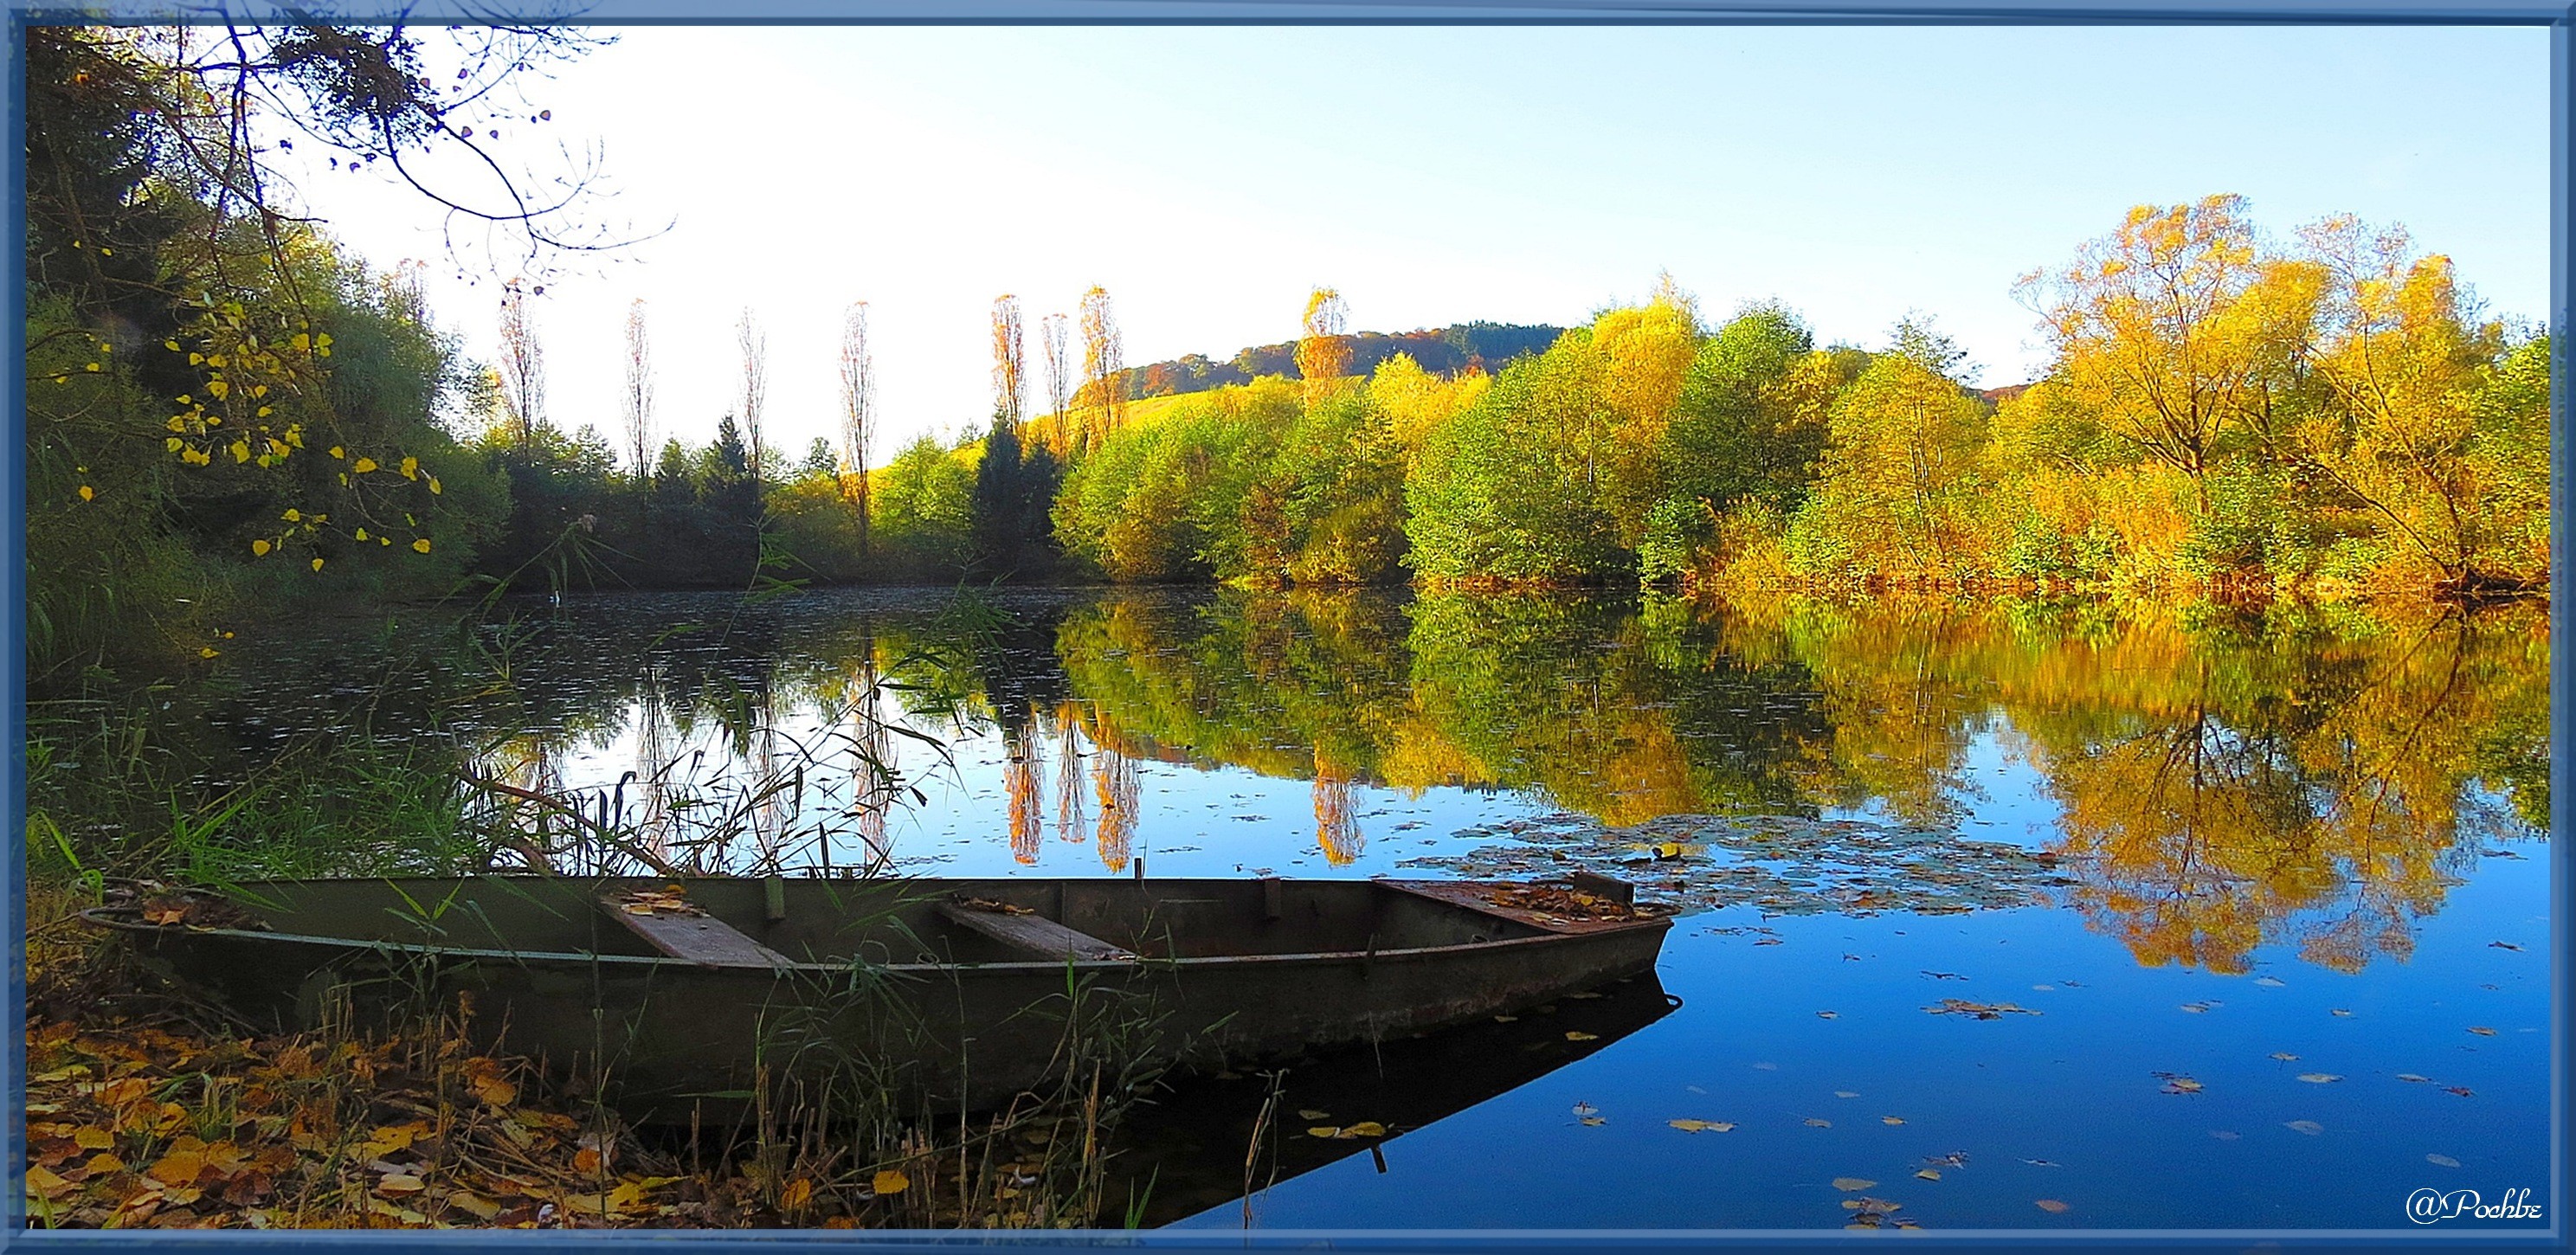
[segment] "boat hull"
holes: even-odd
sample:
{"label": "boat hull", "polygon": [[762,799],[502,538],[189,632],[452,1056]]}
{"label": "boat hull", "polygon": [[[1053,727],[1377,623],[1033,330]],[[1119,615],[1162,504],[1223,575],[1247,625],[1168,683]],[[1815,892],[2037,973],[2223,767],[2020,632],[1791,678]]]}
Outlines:
{"label": "boat hull", "polygon": [[[666,882],[500,878],[273,883],[245,886],[238,899],[255,918],[248,927],[156,926],[108,917],[177,979],[212,991],[252,1018],[285,1030],[313,1028],[343,1003],[362,1012],[468,1005],[470,1029],[490,1046],[542,1058],[593,1079],[637,1119],[686,1119],[690,1110],[737,1103],[763,1083],[802,1086],[805,1098],[841,1106],[864,1094],[944,1110],[992,1108],[1068,1076],[1067,1059],[1232,1064],[1316,1046],[1405,1036],[1492,1015],[1651,970],[1669,921],[1656,917],[1573,921],[1459,904],[1461,886],[1339,881],[682,881],[689,902],[790,960],[769,966],[710,966],[650,951],[598,906],[601,898]],[[1132,957],[1099,960],[1034,958],[946,924],[938,903],[992,902],[1054,919],[1132,951]]]}

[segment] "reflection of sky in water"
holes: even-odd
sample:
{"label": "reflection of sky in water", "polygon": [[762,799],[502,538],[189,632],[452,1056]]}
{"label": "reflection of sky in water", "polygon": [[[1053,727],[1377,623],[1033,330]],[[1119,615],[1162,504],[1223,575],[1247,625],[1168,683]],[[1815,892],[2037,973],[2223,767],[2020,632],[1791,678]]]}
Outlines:
{"label": "reflection of sky in water", "polygon": [[[1772,919],[1740,907],[1681,920],[1664,950],[1660,978],[1682,1008],[1598,1054],[1385,1145],[1385,1175],[1362,1153],[1269,1189],[1255,1204],[1261,1227],[1837,1227],[1844,1198],[1877,1196],[1929,1228],[2402,1228],[2401,1201],[2415,1187],[2476,1188],[2493,1202],[2509,1187],[2548,1194],[2546,855],[2494,862],[2424,926],[2414,959],[2348,976],[2299,961],[2292,946],[2265,947],[2249,977],[2137,964],[2069,912],[2021,909],[1933,919],[1902,914]],[[1983,1021],[1921,1012],[1945,996],[2017,1004],[2042,1012]],[[1665,1123],[1677,1117],[1735,1122],[1732,1132],[1687,1134]],[[1775,930],[1781,945],[1709,930],[1755,922]],[[1229,1204],[1186,1223],[1237,1227],[1242,1209]],[[1951,1151],[1967,1157],[1933,1181],[1913,1175]],[[2157,1073],[2190,1076],[2202,1091],[2168,1095]],[[1570,1113],[1577,1102],[1597,1108],[1607,1123],[1587,1128]],[[1838,1176],[1876,1182],[1855,1194],[1834,1189]],[[2038,1209],[2040,1198],[2070,1204],[2059,1216]]]}
{"label": "reflection of sky in water", "polygon": [[[2476,856],[2473,837],[2429,914],[2401,914],[2413,944],[2343,971],[2301,958],[2301,941],[2342,899],[2270,916],[2237,975],[2179,964],[2141,966],[2128,940],[2072,909],[1769,917],[1742,906],[1682,918],[1664,949],[1660,978],[1683,1008],[1581,1061],[1384,1144],[1385,1174],[1364,1151],[1264,1192],[1255,1212],[1264,1227],[1838,1227],[1848,1197],[1886,1198],[1925,1227],[2400,1227],[2405,1195],[2416,1187],[2546,1190],[2547,846]],[[1140,857],[1153,877],[1433,875],[1404,861],[1474,847],[1460,830],[1557,812],[1544,790],[1437,786],[1417,791],[1358,781],[1336,796],[1311,781],[1198,759],[1129,727],[1135,812],[1124,850],[1103,848],[1097,770],[1114,752],[1082,739],[1081,823],[1060,826],[1061,710],[1100,714],[1078,687],[1038,713],[1026,742],[1042,778],[1020,782],[1035,822],[1012,840],[1011,743],[997,727],[909,721],[947,744],[949,760],[900,737],[891,743],[906,780],[925,796],[890,813],[884,834],[900,871],[949,876],[1126,874]],[[1991,704],[1963,732],[1937,788],[1961,836],[2037,849],[2058,844],[2066,808],[2009,715]],[[862,861],[845,753],[809,766],[780,857],[789,867],[819,863],[823,837],[836,868]],[[643,703],[631,699],[560,744],[554,770],[565,788],[613,788],[644,754]],[[705,717],[693,734],[665,733],[661,754],[704,753],[709,774],[732,761],[732,736]],[[781,698],[777,729],[790,744],[826,742],[834,730],[811,697]],[[1903,824],[1888,797],[1864,791],[1820,816]],[[1923,1012],[1944,997],[2038,1010],[1987,1020]],[[1743,730],[1723,721],[1679,732],[1707,754]],[[1733,1132],[1688,1134],[1667,1120],[1734,1121]],[[1183,650],[1149,650],[1154,665],[1187,676]],[[1242,1214],[1231,1204],[1193,1222],[1232,1227]],[[2197,1093],[2165,1093],[2163,1073],[2198,1081]],[[1569,1114],[1579,1101],[1607,1118],[1591,1127]],[[2496,795],[2469,785],[2472,803],[2499,806]],[[1844,1193],[1835,1177],[1876,1183]]]}

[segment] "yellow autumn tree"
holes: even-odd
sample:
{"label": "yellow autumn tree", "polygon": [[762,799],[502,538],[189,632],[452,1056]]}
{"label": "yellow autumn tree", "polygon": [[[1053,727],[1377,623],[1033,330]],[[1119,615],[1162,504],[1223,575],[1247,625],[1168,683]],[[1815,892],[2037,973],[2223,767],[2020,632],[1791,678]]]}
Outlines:
{"label": "yellow autumn tree", "polygon": [[1665,274],[1647,304],[1607,311],[1593,321],[1589,345],[1602,419],[1598,474],[1602,498],[1623,543],[1633,547],[1644,528],[1646,515],[1663,492],[1662,453],[1664,437],[1700,342],[1695,303]]}
{"label": "yellow autumn tree", "polygon": [[2133,207],[2117,231],[2085,244],[2065,268],[2024,275],[2015,294],[2038,313],[2056,359],[2051,374],[2113,434],[2144,456],[2182,471],[2206,500],[2207,480],[2227,431],[2261,408],[2268,370],[2287,341],[2279,323],[2299,313],[2295,300],[2249,299],[2265,272],[2242,196],[2214,195],[2189,205]]}
{"label": "yellow autumn tree", "polygon": [[2518,582],[2498,544],[2519,520],[2502,518],[2490,501],[2500,488],[2498,466],[2475,456],[2483,369],[2502,352],[2502,326],[2475,321],[2446,256],[2415,256],[2403,229],[2373,230],[2349,216],[2326,219],[2301,234],[2325,282],[2319,333],[2308,360],[2332,401],[2297,425],[2294,444],[2304,464],[2350,497],[2389,541],[2388,565],[2401,580],[2457,589]]}

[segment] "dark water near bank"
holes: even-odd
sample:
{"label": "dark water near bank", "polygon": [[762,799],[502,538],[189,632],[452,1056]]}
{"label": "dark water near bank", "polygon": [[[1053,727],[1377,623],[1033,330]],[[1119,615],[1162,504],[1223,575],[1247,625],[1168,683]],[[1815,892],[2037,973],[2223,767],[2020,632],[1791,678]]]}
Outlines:
{"label": "dark water near bank", "polygon": [[[372,692],[367,731],[452,742],[489,778],[606,801],[668,861],[704,867],[1061,875],[1521,875],[1597,866],[1682,909],[1655,980],[1460,1034],[1309,1061],[1287,1079],[1288,1138],[1248,1213],[1262,1227],[1837,1227],[1870,1216],[1935,1228],[2409,1228],[2402,1206],[2417,1188],[2547,1191],[2547,620],[2537,610],[2453,616],[1949,602],[1721,607],[1620,599],[1019,590],[961,609],[947,592],[873,590],[779,599],[632,595],[523,607],[519,631],[480,633],[467,685],[390,684],[365,643],[322,630],[258,643],[217,723],[247,745],[354,723],[348,698]],[[1199,1080],[1138,1129],[1140,1159],[1240,1162],[1260,1082]],[[1239,1185],[1173,1169],[1157,1189],[1161,1220],[1243,1225]],[[1303,1127],[1371,1120],[1397,1133],[1381,1145],[1302,1138]]]}

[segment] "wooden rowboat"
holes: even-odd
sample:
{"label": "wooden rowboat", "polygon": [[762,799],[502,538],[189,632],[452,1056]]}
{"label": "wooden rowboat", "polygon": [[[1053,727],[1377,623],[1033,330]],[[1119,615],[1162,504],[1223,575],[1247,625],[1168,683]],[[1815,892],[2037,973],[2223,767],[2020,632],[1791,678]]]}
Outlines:
{"label": "wooden rowboat", "polygon": [[312,1028],[335,1008],[470,1007],[476,1034],[596,1078],[637,1118],[681,1118],[702,1100],[741,1100],[756,1077],[852,1077],[846,1092],[896,1093],[946,1109],[995,1107],[1057,1074],[1071,1051],[1228,1064],[1314,1046],[1403,1036],[1513,1010],[1651,970],[1670,921],[1629,905],[1625,885],[1591,876],[1566,886],[1443,881],[1238,879],[600,879],[499,877],[253,882],[223,894],[150,896],[89,911],[91,922],[123,932],[175,979],[214,994],[253,1020],[282,1029]]}

